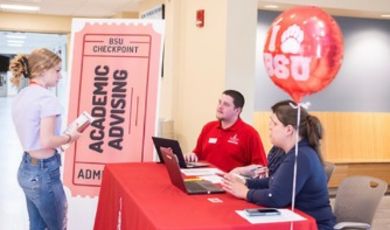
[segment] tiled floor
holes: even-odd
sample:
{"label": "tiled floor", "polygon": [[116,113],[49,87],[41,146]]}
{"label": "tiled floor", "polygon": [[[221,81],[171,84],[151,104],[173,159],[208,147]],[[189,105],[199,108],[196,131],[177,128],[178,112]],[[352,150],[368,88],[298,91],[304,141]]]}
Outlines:
{"label": "tiled floor", "polygon": [[[8,98],[0,97],[0,167],[1,171],[0,184],[0,230],[28,230],[28,220],[24,197],[22,192],[17,183],[16,174],[20,159],[21,159],[22,150],[13,127],[10,108],[12,98]],[[373,230],[386,230],[390,229],[390,196],[385,196],[380,205],[376,214],[373,225]],[[79,230],[77,223],[69,226],[69,230]],[[81,208],[74,208],[73,213],[80,214],[76,211]],[[72,205],[70,202],[69,206],[70,210],[68,211],[72,212]],[[93,219],[92,215],[89,219]]]}
{"label": "tiled floor", "polygon": [[1,171],[0,188],[0,229],[21,230],[28,229],[28,218],[26,208],[24,195],[17,182],[17,177],[16,175],[19,163],[21,159],[22,151],[13,126],[10,109],[11,99],[9,98],[0,97],[0,167]]}

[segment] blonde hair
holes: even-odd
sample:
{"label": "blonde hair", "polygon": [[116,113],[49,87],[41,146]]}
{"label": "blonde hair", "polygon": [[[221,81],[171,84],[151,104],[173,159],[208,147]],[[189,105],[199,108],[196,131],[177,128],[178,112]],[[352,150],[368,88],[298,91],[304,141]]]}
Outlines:
{"label": "blonde hair", "polygon": [[59,64],[61,62],[61,58],[55,53],[45,48],[39,48],[41,49],[36,49],[32,51],[29,55],[24,54],[20,54],[13,58],[10,63],[9,69],[12,73],[13,77],[11,79],[12,85],[19,86],[21,80],[22,74],[25,78],[32,79],[41,75],[43,72],[52,68]]}

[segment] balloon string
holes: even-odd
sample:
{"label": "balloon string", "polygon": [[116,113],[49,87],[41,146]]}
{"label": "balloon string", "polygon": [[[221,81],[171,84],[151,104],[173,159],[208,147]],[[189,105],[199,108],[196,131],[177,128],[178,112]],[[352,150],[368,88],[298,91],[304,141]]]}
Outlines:
{"label": "balloon string", "polygon": [[299,133],[300,122],[301,108],[300,104],[298,104],[297,113],[297,129],[295,137],[295,155],[294,164],[293,179],[292,198],[292,211],[294,211],[295,205],[295,200],[296,186],[297,168],[298,149]]}
{"label": "balloon string", "polygon": [[[300,107],[305,108],[307,111],[311,104],[310,102],[302,102],[300,103],[299,103],[296,105],[292,103],[289,103],[289,104],[292,108],[297,109]],[[299,120],[298,121],[299,123]]]}
{"label": "balloon string", "polygon": [[[300,121],[301,111],[301,107],[305,108],[306,109],[310,106],[310,102],[306,102],[308,103],[298,103],[296,106],[291,103],[290,104],[293,108],[297,109],[297,129],[295,137],[295,156],[294,160],[293,177],[292,199],[292,210],[294,213],[295,205],[295,200],[296,188],[297,168],[298,149],[299,133]],[[293,226],[295,225],[291,224],[290,227],[291,230],[293,230]]]}

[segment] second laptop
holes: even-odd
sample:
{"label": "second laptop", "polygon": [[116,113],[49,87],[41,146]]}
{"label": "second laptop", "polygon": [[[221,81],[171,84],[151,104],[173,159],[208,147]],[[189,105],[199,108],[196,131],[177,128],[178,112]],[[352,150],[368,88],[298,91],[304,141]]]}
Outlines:
{"label": "second laptop", "polygon": [[192,168],[205,167],[209,166],[209,164],[205,162],[186,162],[183,155],[179,142],[176,140],[158,137],[152,137],[154,145],[161,163],[164,163],[164,160],[162,156],[160,148],[162,147],[167,148],[171,148],[173,153],[176,155],[179,163],[180,168]]}

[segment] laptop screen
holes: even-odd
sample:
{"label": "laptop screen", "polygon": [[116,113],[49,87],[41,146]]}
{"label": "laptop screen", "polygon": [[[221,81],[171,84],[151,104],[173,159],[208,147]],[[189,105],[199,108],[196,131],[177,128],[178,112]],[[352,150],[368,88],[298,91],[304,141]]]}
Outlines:
{"label": "laptop screen", "polygon": [[161,153],[172,184],[179,188],[181,190],[189,194],[201,194],[222,193],[226,192],[219,186],[215,185],[210,182],[205,180],[193,181],[184,181],[178,163],[176,156],[170,148],[161,147]]}
{"label": "laptop screen", "polygon": [[166,166],[172,185],[173,184],[180,189],[185,192],[186,192],[186,188],[181,173],[176,157],[169,148],[164,148],[163,146],[160,150],[161,155],[164,160],[164,163]]}
{"label": "laptop screen", "polygon": [[171,148],[173,153],[177,156],[179,163],[179,164],[181,168],[185,168],[187,166],[186,165],[181,148],[178,141],[176,140],[158,137],[152,137],[155,148],[161,163],[164,163],[164,160],[162,156],[161,150],[160,148],[162,147],[167,148]]}

